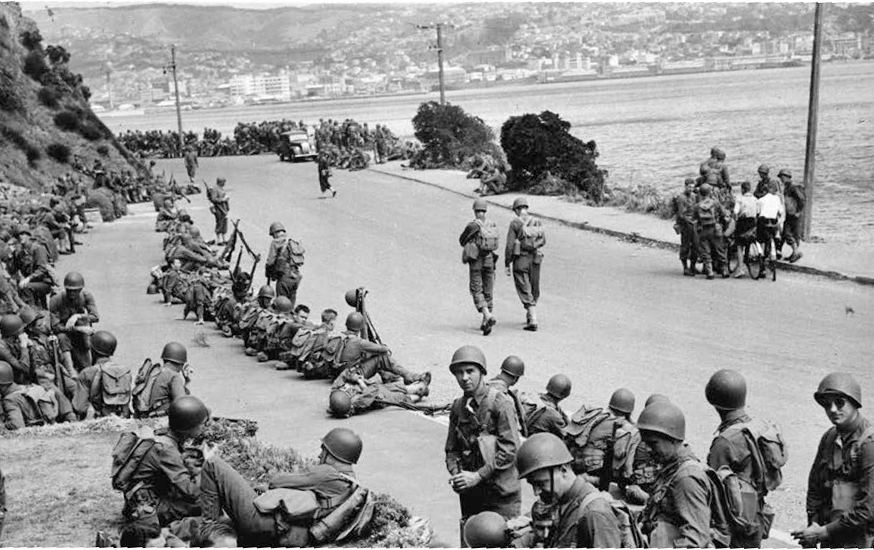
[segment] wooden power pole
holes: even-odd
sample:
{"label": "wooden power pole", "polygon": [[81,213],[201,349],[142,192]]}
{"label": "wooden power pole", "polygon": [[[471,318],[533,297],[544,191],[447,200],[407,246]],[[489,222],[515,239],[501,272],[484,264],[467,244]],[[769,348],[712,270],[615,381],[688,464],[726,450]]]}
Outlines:
{"label": "wooden power pole", "polygon": [[171,45],[171,61],[170,65],[164,68],[171,71],[173,80],[175,96],[175,102],[179,140],[180,154],[184,149],[184,139],[183,134],[181,112],[179,90],[177,76],[176,51],[175,45]]}
{"label": "wooden power pole", "polygon": [[440,104],[445,105],[445,91],[444,74],[443,55],[442,34],[443,22],[431,25],[417,25],[417,28],[422,29],[436,29],[437,37],[437,43],[436,47],[438,58],[439,87],[440,95]]}
{"label": "wooden power pole", "polygon": [[809,101],[807,133],[804,173],[804,184],[806,199],[803,217],[802,237],[805,241],[810,238],[815,184],[815,159],[818,119],[819,88],[820,76],[820,64],[822,40],[822,18],[823,4],[818,2],[815,7],[814,32]]}

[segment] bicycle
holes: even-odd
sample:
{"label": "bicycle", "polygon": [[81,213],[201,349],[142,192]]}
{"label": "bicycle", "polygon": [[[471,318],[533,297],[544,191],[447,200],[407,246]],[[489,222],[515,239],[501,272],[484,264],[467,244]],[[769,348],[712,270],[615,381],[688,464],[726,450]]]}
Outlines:
{"label": "bicycle", "polygon": [[767,232],[767,236],[763,246],[763,251],[759,259],[760,265],[760,269],[759,278],[764,278],[766,269],[770,271],[772,281],[776,281],[777,264],[775,239],[777,226],[766,226]]}

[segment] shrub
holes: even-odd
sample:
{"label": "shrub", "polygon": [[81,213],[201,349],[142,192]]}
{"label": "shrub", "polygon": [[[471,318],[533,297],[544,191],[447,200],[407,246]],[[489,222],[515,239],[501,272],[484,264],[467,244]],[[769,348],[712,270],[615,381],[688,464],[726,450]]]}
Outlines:
{"label": "shrub", "polygon": [[57,108],[59,104],[59,101],[62,96],[61,92],[53,86],[42,86],[38,92],[38,98],[43,105],[50,108]]}
{"label": "shrub", "polygon": [[538,194],[583,194],[598,205],[604,200],[604,183],[607,172],[598,168],[596,160],[599,155],[595,141],[584,142],[568,133],[571,125],[549,110],[538,114],[527,114],[509,118],[503,125],[501,131],[501,145],[512,168],[507,186],[512,190]]}
{"label": "shrub", "polygon": [[36,162],[42,158],[42,154],[40,150],[34,146],[30,145],[29,144],[25,152],[29,165],[34,166]]}
{"label": "shrub", "polygon": [[89,87],[84,85],[80,85],[79,89],[82,96],[86,101],[90,99],[91,95],[91,91]]}
{"label": "shrub", "polygon": [[44,55],[41,50],[32,50],[25,58],[22,71],[34,80],[40,82],[44,75],[49,72],[49,68],[45,61]]}
{"label": "shrub", "polygon": [[79,124],[79,133],[86,139],[90,141],[96,141],[102,137],[102,133],[97,128],[92,125],[88,124]]}
{"label": "shrub", "polygon": [[415,130],[415,137],[423,144],[423,149],[411,160],[411,165],[418,168],[449,168],[462,166],[467,158],[479,154],[489,154],[496,158],[504,158],[494,141],[494,133],[480,118],[468,114],[460,107],[448,104],[443,105],[433,101],[421,104],[412,122]]}
{"label": "shrub", "polygon": [[98,154],[104,157],[108,157],[109,155],[109,148],[105,145],[99,145],[96,150]]}
{"label": "shrub", "polygon": [[4,69],[0,69],[0,109],[9,112],[21,112],[24,106],[18,94],[13,77]]}
{"label": "shrub", "polygon": [[51,143],[46,148],[47,155],[60,163],[64,164],[68,163],[71,153],[70,148],[66,145],[59,143]]}
{"label": "shrub", "polygon": [[30,147],[29,143],[20,132],[12,128],[4,126],[0,132],[7,141],[16,146],[19,150],[26,151]]}
{"label": "shrub", "polygon": [[65,64],[69,62],[71,55],[61,46],[50,45],[46,47],[46,54],[53,65]]}
{"label": "shrub", "polygon": [[79,117],[73,111],[63,111],[54,116],[54,123],[60,128],[67,131],[76,131],[79,127]]}
{"label": "shrub", "polygon": [[23,31],[20,35],[20,42],[27,49],[32,51],[40,48],[43,39],[38,29]]}

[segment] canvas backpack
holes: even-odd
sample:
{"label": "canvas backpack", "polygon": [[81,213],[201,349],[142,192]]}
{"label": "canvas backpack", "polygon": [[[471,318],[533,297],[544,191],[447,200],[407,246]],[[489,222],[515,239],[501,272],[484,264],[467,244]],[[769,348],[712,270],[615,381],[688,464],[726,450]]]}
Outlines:
{"label": "canvas backpack", "polygon": [[523,223],[521,230],[520,247],[523,250],[529,251],[536,250],[537,241],[543,238],[544,232],[539,220],[531,216],[529,216]]}
{"label": "canvas backpack", "polygon": [[27,424],[30,425],[36,425],[53,424],[57,418],[59,413],[59,406],[57,397],[53,390],[47,390],[40,385],[33,384],[22,387],[20,391],[39,417],[39,420]]}
{"label": "canvas backpack", "polygon": [[734,424],[726,429],[724,433],[733,430],[741,430],[746,439],[750,450],[753,462],[753,471],[756,479],[750,481],[759,491],[763,495],[778,488],[782,482],[782,467],[788,462],[788,453],[781,429],[776,425],[766,421],[755,419],[750,422]]}
{"label": "canvas backpack", "polygon": [[587,472],[591,472],[602,468],[608,453],[610,453],[615,439],[615,422],[605,423],[616,418],[610,412],[602,408],[588,408],[584,405],[571,418],[566,429],[568,446],[575,459],[574,463],[576,471],[581,468]]}
{"label": "canvas backpack", "polygon": [[708,197],[698,203],[697,210],[698,208],[698,221],[702,227],[712,227],[716,225],[716,207],[717,203],[715,199]]}
{"label": "canvas backpack", "polygon": [[155,382],[163,370],[162,363],[153,363],[151,359],[146,359],[138,371],[133,387],[132,393],[133,407],[135,415],[140,416],[145,416],[164,405],[164,402],[158,403],[153,398],[153,393]]}
{"label": "canvas backpack", "polygon": [[476,221],[479,226],[479,232],[477,238],[476,243],[480,251],[494,251],[498,249],[499,243],[499,234],[497,226],[494,221],[488,220],[484,222],[479,220]]}
{"label": "canvas backpack", "polygon": [[300,242],[290,238],[287,238],[287,242],[280,252],[282,258],[288,261],[289,265],[296,267],[304,266],[304,260],[305,250]]}
{"label": "canvas backpack", "polygon": [[607,492],[595,490],[591,492],[584,497],[580,505],[584,510],[593,502],[598,499],[603,499],[609,504],[616,518],[620,532],[620,548],[645,548],[646,544],[637,519],[625,503],[614,498]]}
{"label": "canvas backpack", "polygon": [[111,481],[113,489],[121,491],[125,494],[125,499],[137,487],[132,481],[133,476],[139,468],[144,459],[156,444],[160,443],[172,446],[176,443],[166,436],[156,435],[150,426],[144,425],[133,431],[122,433],[113,448],[112,453]]}
{"label": "canvas backpack", "polygon": [[104,405],[115,406],[126,406],[130,404],[131,400],[133,376],[130,369],[116,364],[112,360],[99,365],[97,375],[94,380],[99,386],[100,392]]}

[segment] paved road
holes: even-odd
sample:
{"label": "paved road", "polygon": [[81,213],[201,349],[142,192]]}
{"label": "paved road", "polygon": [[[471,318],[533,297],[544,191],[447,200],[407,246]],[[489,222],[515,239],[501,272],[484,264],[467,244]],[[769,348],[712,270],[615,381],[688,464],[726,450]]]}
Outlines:
{"label": "paved road", "polygon": [[[583,403],[604,404],[616,387],[625,386],[637,393],[639,404],[652,392],[666,393],[687,412],[688,441],[703,458],[719,419],[703,398],[703,387],[712,371],[727,366],[741,370],[748,378],[750,410],[783,425],[792,454],[783,487],[769,498],[778,511],[776,527],[785,531],[802,524],[805,475],[827,420],[811,398],[818,380],[831,369],[856,373],[865,389],[872,387],[871,357],[874,350],[874,293],[862,286],[799,275],[782,274],[778,283],[681,278],[674,254],[550,224],[543,268],[543,294],[539,309],[541,332],[521,331],[524,315],[509,279],[500,274],[496,291],[497,328],[487,339],[478,330],[479,319],[470,300],[456,237],[471,214],[468,200],[440,190],[369,172],[336,172],[337,199],[319,199],[315,165],[279,163],[274,156],[201,159],[201,174],[212,183],[219,174],[227,177],[232,217],[239,217],[251,245],[266,251],[268,223],[278,219],[308,247],[299,299],[317,311],[331,306],[346,314],[343,292],[363,284],[369,291],[368,308],[381,335],[399,361],[416,370],[433,370],[432,402],[448,401],[459,392],[446,367],[452,352],[463,343],[483,347],[494,373],[504,356],[515,353],[527,361],[527,374],[519,386],[530,393],[541,391],[550,375],[563,371],[576,383],[565,408],[573,411]],[[192,351],[198,378],[195,388],[220,414],[249,416],[261,422],[263,437],[276,444],[293,445],[315,454],[319,436],[338,421],[327,420],[323,412],[328,392],[324,383],[298,381],[296,374],[280,373],[241,355],[240,345],[206,329],[208,347]],[[352,419],[348,423],[366,437],[362,473],[378,490],[388,490],[434,521],[440,542],[455,545],[456,500],[446,484],[442,453],[445,427],[400,411],[383,411]],[[118,321],[142,349],[142,328],[162,319],[151,353],[156,356],[165,338],[176,337],[185,342],[198,332],[194,325],[171,321],[182,312],[160,308],[143,293],[148,265],[159,262],[159,235],[142,235],[152,218],[124,219],[136,261],[94,273],[102,280],[122,279],[136,296],[115,299],[137,313]],[[205,235],[212,221],[202,196],[193,199],[191,211]],[[511,214],[500,210],[489,213],[501,227],[507,227]],[[165,161],[158,166],[182,175],[182,161]]]}

